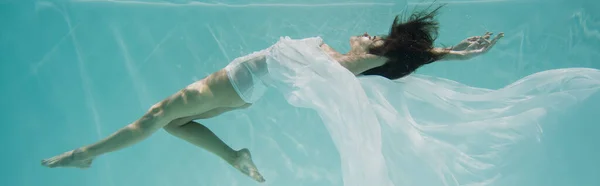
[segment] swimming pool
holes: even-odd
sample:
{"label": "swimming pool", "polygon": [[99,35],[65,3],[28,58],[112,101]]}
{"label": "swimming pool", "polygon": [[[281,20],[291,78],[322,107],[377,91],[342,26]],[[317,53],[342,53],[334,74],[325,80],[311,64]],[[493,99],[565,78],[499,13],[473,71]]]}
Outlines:
{"label": "swimming pool", "polygon": [[[62,169],[48,169],[39,165],[40,159],[98,140],[137,118],[152,104],[191,82],[221,68],[234,58],[269,46],[281,36],[302,37],[321,36],[329,44],[341,50],[348,50],[347,41],[349,36],[364,33],[385,33],[394,15],[429,3],[394,1],[286,1],[260,1],[253,3],[241,1],[100,1],[86,0],[64,1],[5,1],[0,1],[0,18],[3,24],[0,37],[0,69],[5,111],[1,113],[5,123],[0,131],[5,153],[1,156],[4,164],[0,178],[4,185],[86,185],[93,186],[148,185],[257,185],[213,155],[177,139],[161,131],[136,146],[98,158],[90,170]],[[451,79],[468,85],[486,88],[500,88],[527,75],[544,70],[567,67],[600,68],[600,14],[594,11],[600,7],[599,2],[549,0],[545,1],[443,1],[448,4],[441,12],[440,44],[452,45],[469,36],[482,34],[486,31],[504,32],[506,36],[489,54],[469,61],[439,63],[422,68],[419,73]],[[280,95],[269,91],[267,97],[248,110],[230,112],[216,118],[201,121],[235,148],[251,148],[256,163],[267,180],[264,185],[343,185],[339,154],[325,126],[318,122],[318,114],[305,109],[281,108],[286,102]],[[528,163],[521,166],[507,168],[493,185],[570,185],[585,186],[600,185],[599,149],[594,142],[600,139],[595,136],[599,98],[597,93],[586,100],[545,118],[540,141],[531,140],[523,142],[525,148],[514,148],[519,151],[529,151],[526,156],[514,157],[510,160]],[[436,177],[425,175],[409,179],[435,184]]]}

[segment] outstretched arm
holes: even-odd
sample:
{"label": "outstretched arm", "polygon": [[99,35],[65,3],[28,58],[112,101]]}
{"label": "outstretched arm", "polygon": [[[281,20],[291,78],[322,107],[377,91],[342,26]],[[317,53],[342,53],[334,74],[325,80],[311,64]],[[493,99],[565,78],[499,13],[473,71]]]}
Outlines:
{"label": "outstretched arm", "polygon": [[467,60],[477,56],[485,53],[491,49],[504,34],[500,33],[494,37],[491,41],[489,39],[493,33],[487,32],[482,36],[476,36],[470,37],[462,41],[458,44],[452,47],[444,48],[434,48],[432,52],[435,52],[444,56],[439,61],[448,60]]}

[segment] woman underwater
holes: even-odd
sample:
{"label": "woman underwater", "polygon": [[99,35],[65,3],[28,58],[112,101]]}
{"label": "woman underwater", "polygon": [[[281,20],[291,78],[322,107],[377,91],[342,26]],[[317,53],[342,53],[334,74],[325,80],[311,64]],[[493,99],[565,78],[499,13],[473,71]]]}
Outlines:
{"label": "woman underwater", "polygon": [[[193,120],[211,118],[231,110],[247,108],[261,97],[266,88],[275,83],[272,70],[278,64],[298,63],[303,65],[304,61],[296,61],[291,55],[314,54],[306,52],[307,50],[321,52],[325,58],[336,62],[355,76],[381,76],[391,80],[402,78],[410,74],[420,67],[436,61],[453,60],[467,60],[487,52],[504,36],[501,32],[492,38],[492,33],[471,37],[452,47],[446,48],[433,47],[439,24],[434,20],[438,9],[427,12],[419,12],[412,14],[408,20],[402,21],[396,16],[387,36],[371,36],[366,33],[362,35],[350,37],[350,50],[344,54],[338,52],[326,44],[318,37],[295,40],[286,37],[268,48],[236,59],[222,69],[184,88],[167,98],[155,104],[139,119],[98,142],[43,160],[42,165],[53,168],[60,167],[88,168],[95,157],[128,147],[145,139],[160,129],[164,129],[169,133],[215,154],[240,171],[259,182],[265,181],[252,161],[249,149],[233,150],[205,126]],[[298,69],[286,69],[292,71]],[[325,69],[322,73],[328,73]]]}

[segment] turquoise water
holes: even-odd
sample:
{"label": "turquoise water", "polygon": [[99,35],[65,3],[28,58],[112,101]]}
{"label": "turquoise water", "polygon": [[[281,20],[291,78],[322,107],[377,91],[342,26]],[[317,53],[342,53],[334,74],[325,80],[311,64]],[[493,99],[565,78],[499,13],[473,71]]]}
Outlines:
{"label": "turquoise water", "polygon": [[[418,2],[386,1],[366,1],[361,3],[306,1],[291,1],[262,1],[251,4],[239,1],[192,3],[185,1],[41,1],[0,1],[0,18],[3,24],[0,34],[1,84],[3,88],[4,124],[0,133],[5,152],[1,157],[4,164],[0,175],[3,185],[87,185],[92,186],[149,185],[257,185],[212,155],[160,131],[148,139],[130,148],[99,157],[90,170],[48,169],[38,165],[41,159],[96,141],[139,117],[151,105],[197,79],[221,68],[234,58],[269,46],[281,36],[301,37],[320,36],[333,47],[344,50],[349,36],[364,33],[385,33],[395,14],[420,6]],[[594,11],[600,7],[600,2],[570,1],[440,1],[448,3],[439,17],[441,24],[439,44],[452,45],[467,37],[487,32],[505,32],[505,38],[489,53],[474,60],[433,64],[421,69],[419,73],[447,78],[473,86],[488,88],[499,88],[532,73],[555,68],[572,67],[600,68],[600,14]],[[301,109],[281,109],[284,99],[271,92],[253,108],[228,113],[216,118],[201,121],[235,148],[249,147],[253,152],[255,161],[268,181],[264,185],[342,185],[339,157],[325,127],[316,122],[317,114]],[[599,157],[600,153],[594,133],[598,129],[596,117],[600,96],[596,94],[585,101],[547,119],[541,141],[529,156],[521,157],[531,162],[515,169],[494,185],[570,185],[584,186],[600,185]]]}

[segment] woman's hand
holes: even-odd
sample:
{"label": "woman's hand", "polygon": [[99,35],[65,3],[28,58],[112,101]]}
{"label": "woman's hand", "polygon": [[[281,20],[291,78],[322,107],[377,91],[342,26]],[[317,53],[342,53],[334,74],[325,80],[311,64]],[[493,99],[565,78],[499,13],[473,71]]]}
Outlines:
{"label": "woman's hand", "polygon": [[461,55],[461,59],[469,59],[474,57],[485,53],[491,49],[497,42],[500,39],[504,36],[504,33],[500,33],[495,36],[491,41],[489,40],[494,33],[487,32],[482,36],[476,36],[470,37],[462,41],[455,46],[451,48],[451,53],[455,53]]}
{"label": "woman's hand", "polygon": [[442,60],[467,60],[487,52],[496,44],[498,40],[504,36],[504,34],[500,33],[494,37],[491,41],[489,40],[493,34],[491,32],[487,32],[482,36],[476,36],[470,37],[462,41],[458,44],[452,47],[448,48],[434,48],[433,52],[443,55]]}

